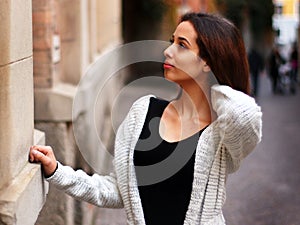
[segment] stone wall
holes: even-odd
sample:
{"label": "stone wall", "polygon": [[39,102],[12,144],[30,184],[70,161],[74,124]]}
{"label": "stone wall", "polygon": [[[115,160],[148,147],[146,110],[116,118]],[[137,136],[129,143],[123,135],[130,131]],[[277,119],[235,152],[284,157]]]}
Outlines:
{"label": "stone wall", "polygon": [[[34,144],[48,145],[52,146],[59,161],[76,169],[81,168],[90,173],[94,172],[90,166],[84,159],[79,151],[73,132],[72,106],[76,92],[77,86],[89,66],[105,52],[121,43],[121,0],[103,1],[87,0],[5,0],[0,2],[0,124],[0,225],[16,225],[49,224],[62,225],[83,224],[87,225],[94,224],[96,208],[90,204],[77,201],[48,185],[44,180],[40,165],[28,163],[28,157],[29,147]],[[97,118],[98,130],[105,126],[109,118],[109,111],[112,97],[122,85],[122,78],[110,80],[108,89],[102,93],[107,102],[98,109],[101,117]],[[105,156],[94,152],[91,157],[101,164],[103,170],[109,170],[112,164]],[[112,130],[105,128],[102,133],[105,143],[111,143]],[[87,131],[83,121],[83,135]],[[79,112],[79,122],[84,112]],[[91,93],[87,92],[85,98],[89,98]]]}
{"label": "stone wall", "polygon": [[[33,42],[34,98],[34,113],[35,127],[46,133],[46,145],[51,145],[57,158],[61,163],[71,166],[75,169],[83,169],[89,173],[95,172],[81,155],[74,135],[73,126],[72,109],[77,90],[77,86],[91,64],[105,52],[121,43],[121,0],[104,1],[90,0],[33,0]],[[97,208],[87,203],[77,201],[50,185],[46,203],[35,225],[54,225],[93,224]],[[114,91],[118,91],[122,83],[120,79],[115,79],[109,90],[103,93],[106,99],[110,99]],[[94,153],[90,153],[96,160],[107,167],[112,166],[105,155],[98,154],[95,158]],[[105,105],[99,113],[104,115],[99,122],[99,129],[110,119]],[[111,129],[105,129],[107,142],[111,141],[110,137]],[[82,136],[90,129],[82,122]],[[85,98],[89,98],[91,93],[87,92]],[[79,114],[84,116],[84,109]],[[75,119],[80,122],[80,116]],[[91,141],[91,145],[98,142]]]}
{"label": "stone wall", "polygon": [[48,191],[48,184],[43,181],[40,165],[28,163],[28,154],[30,146],[34,144],[45,144],[45,138],[43,133],[34,129],[33,92],[33,67],[32,44],[32,5],[30,0],[6,0],[0,2],[0,99],[0,151],[1,155],[0,160],[0,225],[30,225],[34,224],[43,205]]}

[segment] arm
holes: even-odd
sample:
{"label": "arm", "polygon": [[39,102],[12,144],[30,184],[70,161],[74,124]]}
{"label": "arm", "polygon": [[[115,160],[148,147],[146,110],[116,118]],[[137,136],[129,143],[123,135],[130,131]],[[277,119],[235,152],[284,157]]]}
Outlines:
{"label": "arm", "polygon": [[229,156],[229,171],[232,172],[236,171],[239,167],[241,160],[245,158],[256,146],[261,141],[262,131],[262,115],[260,107],[255,102],[253,98],[241,92],[235,90],[227,86],[219,85],[214,85],[212,88],[212,105],[218,116],[217,121],[219,124],[221,140],[225,147]]}
{"label": "arm", "polygon": [[109,176],[102,176],[95,174],[91,176],[87,175],[84,171],[80,170],[75,171],[70,167],[61,165],[60,163],[56,161],[52,148],[48,146],[31,146],[29,157],[31,162],[41,162],[43,170],[47,180],[57,188],[62,190],[73,197],[81,200],[89,202],[100,207],[120,208],[124,206],[119,192],[116,179],[113,173]]}

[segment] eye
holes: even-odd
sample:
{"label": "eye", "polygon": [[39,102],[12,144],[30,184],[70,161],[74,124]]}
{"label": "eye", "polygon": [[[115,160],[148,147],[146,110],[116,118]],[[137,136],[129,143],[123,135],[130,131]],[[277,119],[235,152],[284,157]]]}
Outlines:
{"label": "eye", "polygon": [[186,49],[187,47],[185,43],[183,42],[179,42],[179,46]]}
{"label": "eye", "polygon": [[[180,48],[187,49],[188,48],[185,42],[180,40],[179,39],[178,45],[176,42],[176,46],[177,44]],[[175,41],[173,37],[172,38],[171,37],[169,41],[170,43],[171,44],[175,43]]]}

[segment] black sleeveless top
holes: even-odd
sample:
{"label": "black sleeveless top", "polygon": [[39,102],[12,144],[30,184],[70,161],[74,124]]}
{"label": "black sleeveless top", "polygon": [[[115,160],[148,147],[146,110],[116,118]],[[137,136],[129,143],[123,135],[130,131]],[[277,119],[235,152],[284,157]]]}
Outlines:
{"label": "black sleeveless top", "polygon": [[196,148],[199,137],[204,129],[188,138],[178,142],[168,142],[162,139],[159,134],[159,125],[162,114],[169,102],[151,97],[149,107],[145,122],[134,152],[134,164],[137,177],[138,187],[143,209],[146,225],[183,225],[185,216],[191,196]]}

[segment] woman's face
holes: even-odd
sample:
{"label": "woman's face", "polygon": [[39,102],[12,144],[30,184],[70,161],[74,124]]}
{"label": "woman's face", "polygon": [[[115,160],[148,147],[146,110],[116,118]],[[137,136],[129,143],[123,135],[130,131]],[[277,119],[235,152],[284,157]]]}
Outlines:
{"label": "woman's face", "polygon": [[166,59],[164,65],[164,74],[165,78],[171,81],[175,82],[179,84],[182,82],[196,79],[204,72],[205,68],[206,64],[199,56],[199,50],[198,46],[196,42],[197,34],[193,26],[190,22],[184,21],[179,24],[176,29],[171,39],[171,44],[164,52]]}

